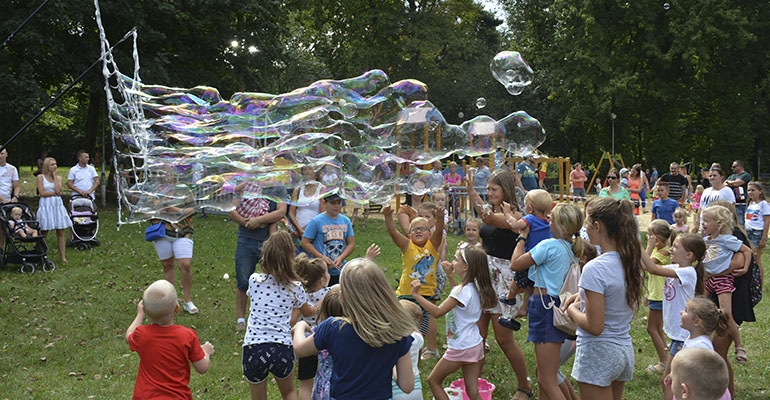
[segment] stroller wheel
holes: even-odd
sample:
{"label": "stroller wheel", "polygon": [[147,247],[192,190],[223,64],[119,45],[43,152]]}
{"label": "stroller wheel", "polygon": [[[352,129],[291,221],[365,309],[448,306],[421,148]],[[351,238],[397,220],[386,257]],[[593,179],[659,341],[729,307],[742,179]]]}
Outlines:
{"label": "stroller wheel", "polygon": [[56,269],[56,265],[53,261],[49,260],[45,260],[42,264],[42,267],[43,271],[47,272],[51,272],[55,270]]}
{"label": "stroller wheel", "polygon": [[85,243],[78,243],[77,245],[77,249],[81,251],[88,250],[89,248],[89,246]]}
{"label": "stroller wheel", "polygon": [[21,264],[20,271],[23,273],[34,273],[35,269],[35,265],[32,263],[28,262],[24,262]]}

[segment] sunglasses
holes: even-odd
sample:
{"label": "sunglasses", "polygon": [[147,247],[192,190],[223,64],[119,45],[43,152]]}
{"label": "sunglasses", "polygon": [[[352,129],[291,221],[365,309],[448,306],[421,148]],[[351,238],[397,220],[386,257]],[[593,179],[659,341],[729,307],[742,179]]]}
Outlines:
{"label": "sunglasses", "polygon": [[617,176],[608,176],[607,179],[613,180],[617,179]]}

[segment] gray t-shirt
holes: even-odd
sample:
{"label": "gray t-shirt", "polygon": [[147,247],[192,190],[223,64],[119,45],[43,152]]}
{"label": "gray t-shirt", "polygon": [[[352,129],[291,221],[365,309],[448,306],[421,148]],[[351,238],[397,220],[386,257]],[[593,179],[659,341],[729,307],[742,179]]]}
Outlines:
{"label": "gray t-shirt", "polygon": [[741,240],[730,234],[720,234],[714,239],[705,238],[707,248],[705,256],[703,261],[706,272],[713,275],[720,274],[729,268],[734,253],[741,249],[742,244]]}
{"label": "gray t-shirt", "polygon": [[589,262],[585,265],[579,281],[579,291],[582,304],[585,304],[585,290],[605,295],[605,307],[604,328],[600,336],[595,336],[579,327],[577,331],[577,345],[593,342],[609,342],[621,345],[631,345],[630,323],[635,313],[626,300],[626,291],[625,276],[619,252],[611,251],[602,254]]}

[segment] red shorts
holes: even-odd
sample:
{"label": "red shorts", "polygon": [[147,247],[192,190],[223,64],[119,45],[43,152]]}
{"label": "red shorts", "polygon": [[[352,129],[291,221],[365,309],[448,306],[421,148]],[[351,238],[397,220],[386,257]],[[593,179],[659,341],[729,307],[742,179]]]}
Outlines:
{"label": "red shorts", "polygon": [[735,290],[734,283],[734,275],[720,275],[718,276],[712,276],[707,279],[704,284],[705,288],[708,292],[719,294],[727,293],[731,293]]}

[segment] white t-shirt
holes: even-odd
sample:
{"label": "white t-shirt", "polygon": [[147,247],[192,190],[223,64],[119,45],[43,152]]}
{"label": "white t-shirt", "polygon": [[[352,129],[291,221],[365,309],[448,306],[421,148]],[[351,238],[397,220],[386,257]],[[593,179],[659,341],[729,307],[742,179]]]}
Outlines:
{"label": "white t-shirt", "polygon": [[677,273],[677,278],[669,277],[665,278],[663,307],[664,331],[670,339],[680,341],[685,341],[690,335],[689,331],[681,327],[681,317],[680,312],[684,310],[687,302],[694,297],[697,278],[696,270],[692,266],[682,267],[680,268],[678,264],[665,265],[664,268],[672,269]]}
{"label": "white t-shirt", "polygon": [[593,342],[608,342],[617,344],[622,346],[631,344],[630,325],[634,315],[634,310],[627,304],[626,295],[625,273],[619,253],[615,251],[610,251],[602,254],[590,261],[585,265],[579,281],[579,294],[583,305],[581,311],[585,312],[586,290],[601,294],[605,297],[605,313],[604,328],[600,336],[595,336],[581,328],[577,329],[577,345]]}
{"label": "white t-shirt", "polygon": [[420,351],[424,343],[424,340],[420,332],[414,332],[410,335],[414,339],[410,348],[410,356],[413,372],[415,378],[414,383],[414,388],[411,393],[407,394],[404,393],[397,384],[395,380],[392,383],[393,395],[392,400],[423,400],[420,373],[418,362],[420,358]]}
{"label": "white t-shirt", "polygon": [[758,202],[752,202],[747,206],[745,214],[745,228],[753,230],[764,230],[764,216],[770,215],[770,204],[765,200]]}
{"label": "white t-shirt", "polygon": [[[325,295],[330,291],[331,287],[325,287],[313,292],[307,293],[308,297],[308,304],[311,306],[315,306],[324,299]],[[315,327],[317,324],[317,315],[309,317],[301,316],[301,319],[307,322],[311,327]]]}
{"label": "white t-shirt", "polygon": [[12,165],[7,163],[3,166],[0,166],[0,194],[10,200],[13,194],[12,191],[12,187],[13,181],[18,181],[19,177],[17,169]]}
{"label": "white t-shirt", "polygon": [[712,341],[708,335],[702,335],[691,339],[689,337],[684,340],[683,348],[702,348],[710,350],[714,350]]}
{"label": "white t-shirt", "polygon": [[479,331],[477,323],[482,311],[480,297],[474,283],[469,283],[465,285],[460,285],[453,287],[450,293],[450,297],[454,298],[460,303],[446,314],[446,326],[447,344],[448,348],[455,350],[464,350],[480,344],[483,339]]}
{"label": "white t-shirt", "polygon": [[[77,164],[71,168],[68,174],[68,180],[72,180],[75,187],[81,190],[86,191],[90,190],[94,183],[94,179],[98,177],[98,174],[93,166],[88,164],[84,167],[82,167],[78,164]],[[91,192],[90,197],[95,200],[95,192]]]}
{"label": "white t-shirt", "polygon": [[277,284],[272,275],[259,273],[255,273],[250,276],[247,294],[250,298],[251,304],[248,320],[248,325],[242,346],[261,343],[277,343],[289,346],[293,344],[290,322],[293,308],[300,308],[308,301],[308,297],[300,282],[294,282],[288,287]]}

